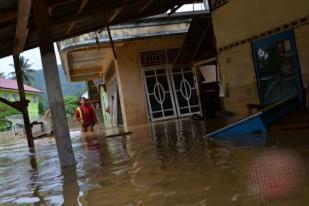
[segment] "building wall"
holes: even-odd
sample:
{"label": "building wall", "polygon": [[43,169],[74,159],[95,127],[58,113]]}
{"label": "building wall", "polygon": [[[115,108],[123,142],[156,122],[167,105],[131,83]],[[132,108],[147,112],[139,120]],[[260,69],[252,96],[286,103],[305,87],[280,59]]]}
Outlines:
{"label": "building wall", "polygon": [[[26,100],[27,98],[30,102],[28,106],[28,108],[29,116],[32,118],[38,117],[39,115],[38,105],[39,101],[39,95],[34,93],[26,93]],[[11,101],[15,101],[19,100],[19,95],[17,91],[7,90],[0,90],[0,96],[4,98],[6,93],[7,97],[7,100]],[[18,99],[14,99],[14,94],[17,98]]]}
{"label": "building wall", "polygon": [[226,46],[234,42],[253,37],[262,32],[266,32],[269,30],[298,19],[309,15],[309,4],[308,0],[249,0],[231,0],[226,4],[219,8],[212,13],[214,27],[218,48]]}
{"label": "building wall", "polygon": [[170,48],[180,48],[184,40],[184,35],[178,36],[168,36],[160,38],[156,38],[141,40],[134,41],[126,43],[121,47],[117,48],[118,62],[116,60],[116,72],[121,104],[122,109],[123,119],[124,125],[129,126],[144,124],[148,122],[147,111],[147,103],[145,94],[144,89],[144,79],[142,75],[142,71],[140,65],[139,53],[143,51],[150,51],[163,49]]}
{"label": "building wall", "polygon": [[256,81],[255,72],[253,61],[251,53],[251,44],[247,44],[232,50],[228,51],[218,56],[218,65],[220,73],[220,78],[225,85],[225,96],[224,100],[225,106],[228,110],[240,115],[243,115],[247,113],[246,106],[248,103],[253,104],[259,103],[258,93]]}
{"label": "building wall", "polygon": [[299,57],[300,64],[305,87],[308,88],[309,76],[309,60],[308,56],[309,52],[309,37],[308,39],[309,33],[309,26],[308,24],[301,27],[295,29],[295,35],[296,41]]}
{"label": "building wall", "polygon": [[106,111],[107,106],[108,98],[107,92],[104,90],[103,86],[100,86],[100,90],[101,104],[102,108],[103,118],[104,125],[106,128],[111,127],[111,117],[109,113],[107,112]]}
{"label": "building wall", "polygon": [[[218,54],[218,64],[222,82],[224,82],[226,91],[225,103],[226,109],[240,115],[244,115],[248,112],[246,105],[250,103],[254,104],[259,103],[259,99],[252,53],[251,42],[247,40],[260,34],[294,21],[305,16],[309,16],[309,2],[306,0],[263,0],[232,0],[212,13],[214,28],[217,41],[217,48],[219,49],[239,41],[246,40],[246,42],[229,49],[225,49]],[[307,58],[309,51],[309,25],[305,24],[294,29],[301,70],[304,82],[309,81],[309,59]]]}

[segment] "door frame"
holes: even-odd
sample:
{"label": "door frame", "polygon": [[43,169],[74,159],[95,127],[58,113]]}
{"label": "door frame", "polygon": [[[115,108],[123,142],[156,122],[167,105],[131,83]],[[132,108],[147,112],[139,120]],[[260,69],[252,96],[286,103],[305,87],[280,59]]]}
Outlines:
{"label": "door frame", "polygon": [[[146,95],[149,117],[151,121],[152,122],[176,118],[178,117],[176,107],[174,100],[173,88],[172,87],[171,81],[170,74],[167,67],[169,66],[167,65],[159,65],[157,66],[141,67],[144,80],[145,93]],[[147,85],[145,71],[148,71],[155,70],[158,69],[164,69],[165,71],[168,82],[168,84],[170,91],[169,91],[170,93],[172,104],[174,115],[170,116],[163,117],[159,118],[153,118],[152,111],[150,103],[149,95],[148,91],[148,87]]]}
{"label": "door frame", "polygon": [[[190,68],[193,76],[193,78],[195,90],[197,97],[196,96],[198,103],[199,111],[195,112],[193,112],[182,114],[180,112],[180,108],[181,110],[178,100],[177,93],[175,84],[173,74],[173,68],[172,68],[168,70],[171,80],[170,80],[172,84],[172,90],[175,99],[177,114],[178,117],[183,117],[192,116],[194,114],[201,114],[201,107],[199,98],[198,93],[198,87],[196,85],[196,78],[195,74],[194,69],[193,67],[188,65],[187,67]],[[179,68],[181,69],[182,78],[184,78],[183,76],[185,72],[184,73],[183,68]],[[189,104],[190,112],[191,110],[190,106],[191,107]],[[191,86],[190,84],[190,89],[192,89]]]}
{"label": "door frame", "polygon": [[296,76],[298,84],[297,83],[298,93],[299,91],[298,97],[300,101],[300,102],[304,102],[304,94],[303,79],[302,77],[297,48],[294,31],[292,30],[288,30],[283,32],[254,41],[251,45],[253,58],[253,61],[255,69],[256,79],[257,83],[260,102],[263,106],[265,102],[264,97],[262,93],[262,87],[260,79],[261,78],[260,76],[258,64],[257,55],[256,49],[263,46],[282,40],[290,40],[291,44],[291,48],[293,53],[293,59],[295,64]]}

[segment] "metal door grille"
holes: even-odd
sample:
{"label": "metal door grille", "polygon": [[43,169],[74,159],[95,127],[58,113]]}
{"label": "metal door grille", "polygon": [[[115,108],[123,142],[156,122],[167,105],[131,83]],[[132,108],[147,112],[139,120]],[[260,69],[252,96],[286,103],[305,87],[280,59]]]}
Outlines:
{"label": "metal door grille", "polygon": [[177,69],[172,69],[171,72],[173,87],[175,97],[177,106],[177,111],[179,116],[185,116],[190,115],[196,113],[200,113],[200,108],[197,94],[197,90],[195,84],[194,75],[192,70],[191,67],[187,67],[183,68]]}
{"label": "metal door grille", "polygon": [[171,87],[170,80],[167,70],[159,67],[160,68],[156,68],[145,70],[144,72],[146,89],[148,104],[150,115],[152,121],[158,120],[162,120],[170,118],[176,117],[175,106]]}
{"label": "metal door grille", "polygon": [[200,113],[200,109],[195,84],[194,75],[191,67],[187,67],[179,69],[172,69],[172,64],[179,50],[180,49],[169,49],[167,50],[162,50],[146,52],[142,52],[140,55],[141,64],[145,83],[145,90],[147,98],[149,116],[151,121],[155,121],[190,115],[196,113]]}

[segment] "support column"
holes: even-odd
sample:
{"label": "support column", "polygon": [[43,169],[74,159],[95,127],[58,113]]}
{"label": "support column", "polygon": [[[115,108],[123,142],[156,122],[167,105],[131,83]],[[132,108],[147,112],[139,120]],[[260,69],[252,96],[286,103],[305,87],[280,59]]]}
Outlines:
{"label": "support column", "polygon": [[75,165],[75,160],[70,137],[69,130],[64,107],[63,95],[62,93],[59,75],[52,39],[52,34],[51,30],[49,26],[50,25],[47,5],[45,0],[32,0],[34,19],[35,21],[42,62],[47,92],[48,96],[49,106],[50,107],[55,137],[57,146],[58,153],[61,165],[63,167]]}
{"label": "support column", "polygon": [[[19,53],[18,55],[13,55],[14,64],[17,82],[20,99],[20,101],[24,102],[28,101],[26,99],[25,91],[24,90],[23,77],[20,65],[19,57]],[[24,126],[28,144],[28,146],[31,152],[34,152],[34,145],[31,127],[30,120],[27,107],[28,104],[26,104],[26,105],[22,110],[22,114],[24,122]]]}

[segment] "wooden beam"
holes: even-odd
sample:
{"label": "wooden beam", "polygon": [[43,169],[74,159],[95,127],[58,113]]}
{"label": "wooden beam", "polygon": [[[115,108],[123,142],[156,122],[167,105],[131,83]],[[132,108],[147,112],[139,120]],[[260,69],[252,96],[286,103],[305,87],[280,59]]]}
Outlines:
{"label": "wooden beam", "polygon": [[145,5],[136,13],[139,14],[141,13],[148,8],[154,1],[155,0],[149,0],[149,1],[145,3]]}
{"label": "wooden beam", "polygon": [[6,22],[7,21],[14,20],[17,16],[17,11],[10,11],[8,12],[1,12],[0,15],[0,23]]}
{"label": "wooden beam", "polygon": [[[60,17],[56,19],[52,22],[53,26],[56,25],[67,24],[75,21],[79,21],[89,17],[93,17],[95,15],[99,14],[103,14],[108,11],[112,11],[116,9],[120,9],[120,8],[124,10],[129,7],[132,6],[134,6],[142,4],[148,4],[146,3],[150,1],[148,0],[131,0],[126,2],[128,3],[123,3],[126,1],[113,0],[115,1],[112,1],[108,4],[98,7],[90,9],[84,11],[78,16],[75,15],[67,16]],[[105,19],[104,21],[105,25],[108,19]],[[96,29],[92,28],[92,31]],[[102,19],[99,21],[103,21]],[[150,0],[152,1],[154,0]]]}
{"label": "wooden beam", "polygon": [[21,112],[23,112],[25,107],[27,107],[28,103],[29,105],[29,100],[23,101],[17,101],[13,102],[9,101],[4,98],[0,97],[0,102],[1,102]]}
{"label": "wooden beam", "polygon": [[72,82],[83,82],[85,81],[98,79],[102,78],[102,76],[98,74],[87,74],[89,75],[76,76],[72,76],[71,79]]}
{"label": "wooden beam", "polygon": [[119,8],[115,10],[113,14],[109,17],[108,22],[109,23],[111,23],[119,14],[123,9],[124,8]]}
{"label": "wooden beam", "polygon": [[[19,55],[13,55],[14,64],[17,82],[20,99],[23,103],[24,102],[26,101],[26,97],[24,88],[23,79],[23,74],[20,65]],[[32,132],[29,115],[27,107],[27,104],[22,110],[22,114],[24,122],[24,127],[27,139],[28,145],[29,149],[30,147],[31,152],[34,152],[34,144],[33,139]]]}
{"label": "wooden beam", "polygon": [[[88,1],[89,0],[80,0],[80,6],[77,12],[77,15],[75,16],[79,16],[81,14],[85,7]],[[69,34],[71,32],[75,25],[77,21],[72,21],[74,22],[71,22],[67,29],[66,34]]]}
{"label": "wooden beam", "polygon": [[[121,8],[117,8],[111,16],[109,17],[108,22],[109,23],[111,23],[121,12],[122,10],[123,12],[124,7],[119,7]],[[127,3],[129,1],[127,0],[123,0],[124,3]]]}
{"label": "wooden beam", "polygon": [[[0,23],[6,22],[7,21],[11,21],[16,19],[18,15],[18,11],[16,10],[11,10],[13,11],[4,12],[0,13]],[[52,11],[55,7],[72,2],[73,0],[49,0],[48,3],[48,8],[51,14]],[[31,3],[31,0],[27,0],[25,1],[30,1]]]}
{"label": "wooden beam", "polygon": [[102,71],[102,67],[91,67],[89,68],[75,69],[71,69],[69,70],[70,76],[73,76],[82,75],[96,73],[101,73]]}
{"label": "wooden beam", "polygon": [[37,33],[41,56],[47,92],[52,119],[57,148],[61,166],[63,167],[75,165],[75,160],[71,142],[69,130],[64,107],[63,95],[62,93],[60,81],[54,49],[52,40],[48,10],[45,0],[32,0],[34,18],[37,29]]}
{"label": "wooden beam", "polygon": [[17,22],[16,26],[15,39],[13,53],[15,55],[17,55],[23,51],[27,37],[28,33],[28,28],[27,30],[29,16],[30,16],[31,5],[31,1],[29,0],[19,0],[18,3],[18,11]]}

